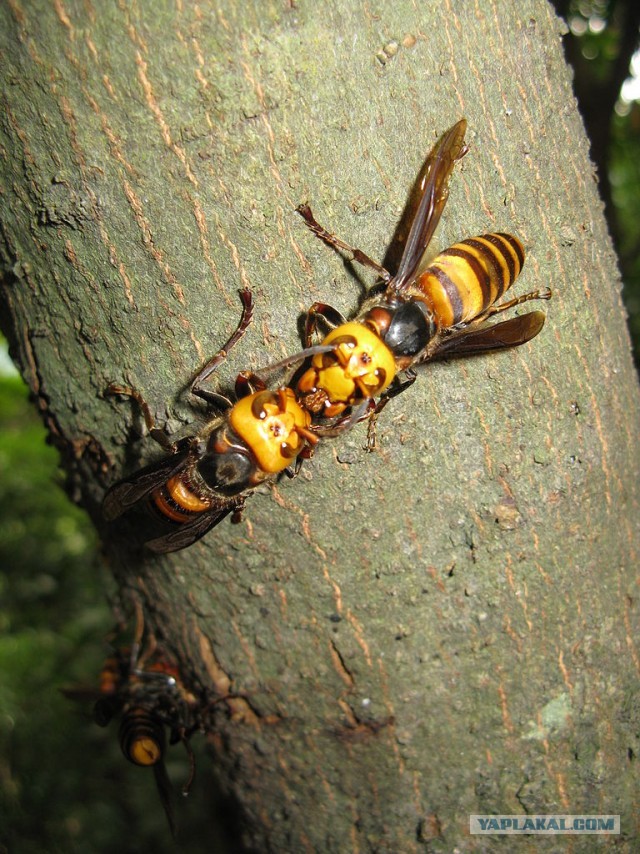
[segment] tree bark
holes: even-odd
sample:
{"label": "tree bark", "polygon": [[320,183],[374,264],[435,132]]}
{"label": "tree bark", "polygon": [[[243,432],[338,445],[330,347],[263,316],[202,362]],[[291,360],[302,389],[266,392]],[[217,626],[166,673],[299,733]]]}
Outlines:
{"label": "tree bark", "polygon": [[184,394],[191,376],[223,342],[239,317],[238,288],[249,285],[256,296],[256,321],[219,373],[226,391],[238,370],[263,366],[300,348],[299,316],[313,300],[326,300],[349,314],[362,296],[362,280],[308,232],[293,209],[308,201],[322,223],[378,260],[384,257],[418,168],[439,134],[465,115],[471,151],[452,177],[450,198],[434,242],[439,248],[484,231],[510,231],[521,237],[529,255],[516,292],[548,285],[555,291],[542,335],[516,351],[426,367],[411,390],[387,406],[379,425],[377,454],[363,453],[364,428],[325,442],[300,476],[250,498],[242,525],[223,524],[186,552],[136,563],[127,542],[106,542],[125,602],[140,600],[150,627],[178,658],[186,680],[213,701],[211,741],[221,779],[246,814],[245,843],[261,851],[356,851],[485,850],[468,837],[469,813],[620,813],[627,850],[637,847],[640,709],[638,627],[638,395],[614,258],[560,44],[561,24],[543,0],[455,2],[205,3],[99,4],[11,0],[0,8],[3,51],[2,180],[3,329],[65,463],[72,493],[104,531],[99,505],[106,485],[157,455],[153,441],[134,442],[141,423],[129,405],[102,394],[110,381],[128,381],[175,430],[201,417]]}

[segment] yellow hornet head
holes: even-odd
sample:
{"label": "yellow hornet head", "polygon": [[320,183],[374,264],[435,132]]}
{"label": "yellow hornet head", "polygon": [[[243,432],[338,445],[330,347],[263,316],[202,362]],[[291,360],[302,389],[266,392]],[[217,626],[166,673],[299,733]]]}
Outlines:
{"label": "yellow hornet head", "polygon": [[331,331],[323,341],[325,345],[332,344],[336,346],[333,352],[315,356],[312,363],[318,375],[317,387],[325,390],[332,404],[340,402],[350,405],[357,401],[378,395],[390,385],[396,373],[394,356],[378,335],[362,323],[348,322]]}
{"label": "yellow hornet head", "polygon": [[282,472],[307,445],[307,440],[312,436],[308,430],[311,420],[310,414],[298,404],[293,390],[289,388],[281,388],[275,391],[259,391],[245,397],[238,401],[232,409],[229,416],[231,427],[252,451],[261,470],[269,473]]}

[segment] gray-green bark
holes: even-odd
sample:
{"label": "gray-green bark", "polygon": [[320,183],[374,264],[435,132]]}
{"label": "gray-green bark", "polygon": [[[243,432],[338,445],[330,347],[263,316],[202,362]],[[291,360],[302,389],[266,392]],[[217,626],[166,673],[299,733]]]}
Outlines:
{"label": "gray-green bark", "polygon": [[314,300],[328,300],[348,314],[362,293],[338,257],[311,236],[293,210],[308,200],[323,224],[382,260],[418,168],[439,133],[466,115],[471,151],[454,175],[436,246],[490,230],[513,231],[529,252],[517,292],[548,284],[555,290],[542,335],[517,351],[426,368],[413,388],[387,407],[379,425],[379,451],[366,455],[363,428],[324,444],[300,477],[251,498],[241,526],[224,524],[187,552],[133,566],[123,542],[110,544],[125,600],[135,595],[194,685],[205,686],[216,703],[211,741],[222,780],[246,810],[246,840],[262,851],[355,851],[484,850],[485,841],[467,837],[469,813],[620,813],[628,851],[637,847],[640,709],[638,623],[638,399],[615,263],[560,43],[561,26],[542,0],[408,3],[145,3],[7,2],[0,11],[3,52],[1,145],[3,320],[15,355],[61,450],[77,497],[97,520],[104,486],[156,452],[151,441],[132,448],[131,407],[102,396],[109,381],[127,380],[176,428],[194,415],[182,393],[194,372],[220,345],[239,316],[238,287],[250,285],[257,301],[256,321],[220,373],[228,389],[237,370],[258,367],[299,348],[299,314]]}

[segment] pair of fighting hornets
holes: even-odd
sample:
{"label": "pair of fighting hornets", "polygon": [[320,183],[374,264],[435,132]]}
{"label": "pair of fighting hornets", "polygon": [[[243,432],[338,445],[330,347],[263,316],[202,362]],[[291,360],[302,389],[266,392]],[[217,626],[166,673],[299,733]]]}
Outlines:
{"label": "pair of fighting hornets", "polygon": [[[516,280],[524,263],[524,249],[518,238],[506,233],[490,233],[454,244],[424,266],[424,256],[448,198],[448,183],[455,164],[468,152],[464,139],[467,124],[463,118],[437,141],[417,179],[412,207],[413,218],[395,276],[360,250],[347,245],[318,224],[306,204],[297,209],[313,233],[335,249],[347,253],[350,259],[376,271],[385,290],[369,296],[354,319],[348,322],[335,308],[323,303],[313,303],[306,318],[305,350],[258,373],[241,372],[235,380],[236,403],[203,386],[248,328],[254,308],[249,290],[240,291],[243,309],[239,326],[220,351],[200,371],[191,384],[191,393],[224,411],[208,422],[198,433],[174,443],[155,424],[148,405],[136,390],[112,383],[108,392],[132,397],[139,404],[150,434],[169,454],[111,487],[104,500],[104,516],[110,522],[144,501],[164,520],[164,532],[145,543],[153,553],[171,552],[191,545],[230,513],[238,519],[246,498],[257,486],[310,457],[320,438],[338,435],[360,421],[375,420],[387,401],[415,381],[415,367],[436,358],[469,354],[521,345],[539,334],[546,314],[534,310],[493,324],[491,317],[528,300],[551,298],[551,290],[543,288],[503,302],[497,302]],[[308,368],[277,389],[268,389],[266,378],[272,372],[306,362]],[[331,329],[319,345],[312,344],[321,322]]]}
{"label": "pair of fighting hornets", "polygon": [[[492,324],[491,317],[528,300],[551,298],[547,287],[498,303],[517,278],[524,264],[524,251],[519,239],[507,233],[490,233],[456,243],[425,265],[424,257],[448,197],[448,184],[454,166],[468,151],[464,141],[466,122],[462,119],[438,140],[418,176],[410,209],[414,215],[395,276],[361,252],[340,240],[320,226],[306,204],[297,209],[313,233],[329,245],[378,273],[384,289],[367,297],[355,319],[347,321],[333,306],[314,302],[307,316],[304,350],[259,372],[240,372],[235,381],[236,403],[204,386],[248,328],[253,312],[251,292],[240,290],[243,312],[234,334],[193,380],[190,392],[222,411],[196,434],[174,443],[155,423],[148,405],[136,390],[112,383],[108,392],[132,397],[139,405],[150,435],[168,452],[165,457],[112,486],[104,499],[104,515],[109,522],[141,504],[147,504],[163,522],[163,532],[145,543],[156,554],[174,551],[191,545],[229,514],[239,515],[247,496],[259,485],[309,458],[320,438],[338,435],[364,419],[374,423],[386,403],[416,380],[415,366],[437,358],[477,353],[520,345],[534,338],[542,329],[546,314],[535,310]],[[138,659],[139,636],[132,652],[120,650],[107,660],[102,673],[96,719],[105,726],[116,714],[121,718],[120,739],[124,754],[135,764],[153,767],[160,796],[173,831],[171,789],[164,769],[165,727],[169,728],[171,742],[183,740],[191,760],[191,773],[183,791],[187,791],[193,777],[193,759],[188,738],[200,725],[199,703],[182,684],[176,669],[159,653]],[[266,380],[270,373],[306,363],[304,369],[295,373],[288,385],[269,390]],[[319,346],[312,343],[321,322],[331,329]]]}

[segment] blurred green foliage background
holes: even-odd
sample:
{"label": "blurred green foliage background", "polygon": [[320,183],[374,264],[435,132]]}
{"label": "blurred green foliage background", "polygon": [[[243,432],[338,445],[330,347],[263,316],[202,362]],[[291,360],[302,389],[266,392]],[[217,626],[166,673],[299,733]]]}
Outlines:
{"label": "blurred green foliage background", "polygon": [[[92,723],[90,701],[74,703],[61,694],[62,687],[81,686],[93,689],[108,649],[102,641],[114,623],[108,601],[111,582],[101,564],[95,533],[84,513],[72,506],[57,483],[57,453],[45,443],[46,436],[24,387],[4,356],[0,366],[0,853],[32,854],[170,851],[225,851],[222,841],[212,837],[211,794],[214,784],[207,769],[208,760],[201,758],[193,794],[179,806],[178,820],[182,827],[178,848],[171,841],[150,771],[129,765],[119,752],[115,724],[103,731]],[[611,231],[617,245],[636,356],[640,364],[640,108],[640,80],[634,90],[629,65],[632,58],[640,79],[639,39],[640,4],[633,0],[558,3],[556,8],[571,23],[565,46],[576,73],[576,88],[598,166]],[[179,782],[186,778],[186,764],[179,745],[169,750],[169,773]],[[586,97],[595,97],[594,105],[587,104]],[[627,98],[619,95],[624,82]]]}
{"label": "blurred green foliage background", "polygon": [[[177,803],[177,817],[180,828],[178,847],[171,840],[151,770],[132,766],[120,753],[116,721],[104,730],[93,723],[91,691],[97,688],[98,674],[110,649],[104,640],[115,622],[107,600],[113,584],[99,558],[97,537],[85,513],[71,504],[59,484],[57,452],[46,444],[46,435],[21,379],[17,376],[3,350],[0,359],[0,846],[1,854],[95,854],[99,852],[217,852],[228,850],[222,839],[214,837],[211,801],[215,788],[203,750],[203,738],[195,735],[191,743],[199,757],[196,781],[190,797]],[[180,744],[168,749],[168,772],[178,788],[188,777],[186,754]],[[64,688],[88,692],[85,699],[72,700],[62,694]]]}
{"label": "blurred green foliage background", "polygon": [[618,222],[616,237],[616,243],[623,283],[623,296],[629,317],[629,324],[636,367],[640,372],[640,103],[634,102],[627,116],[615,116],[613,122],[613,146],[609,172],[612,189],[613,204]]}
{"label": "blurred green foliage background", "polygon": [[629,316],[636,366],[640,368],[640,14],[639,0],[553,0],[557,11],[567,23],[569,31],[563,42],[567,59],[574,71],[574,88],[591,145],[591,157],[597,168],[600,188],[610,232],[618,254],[623,283],[623,295]]}

